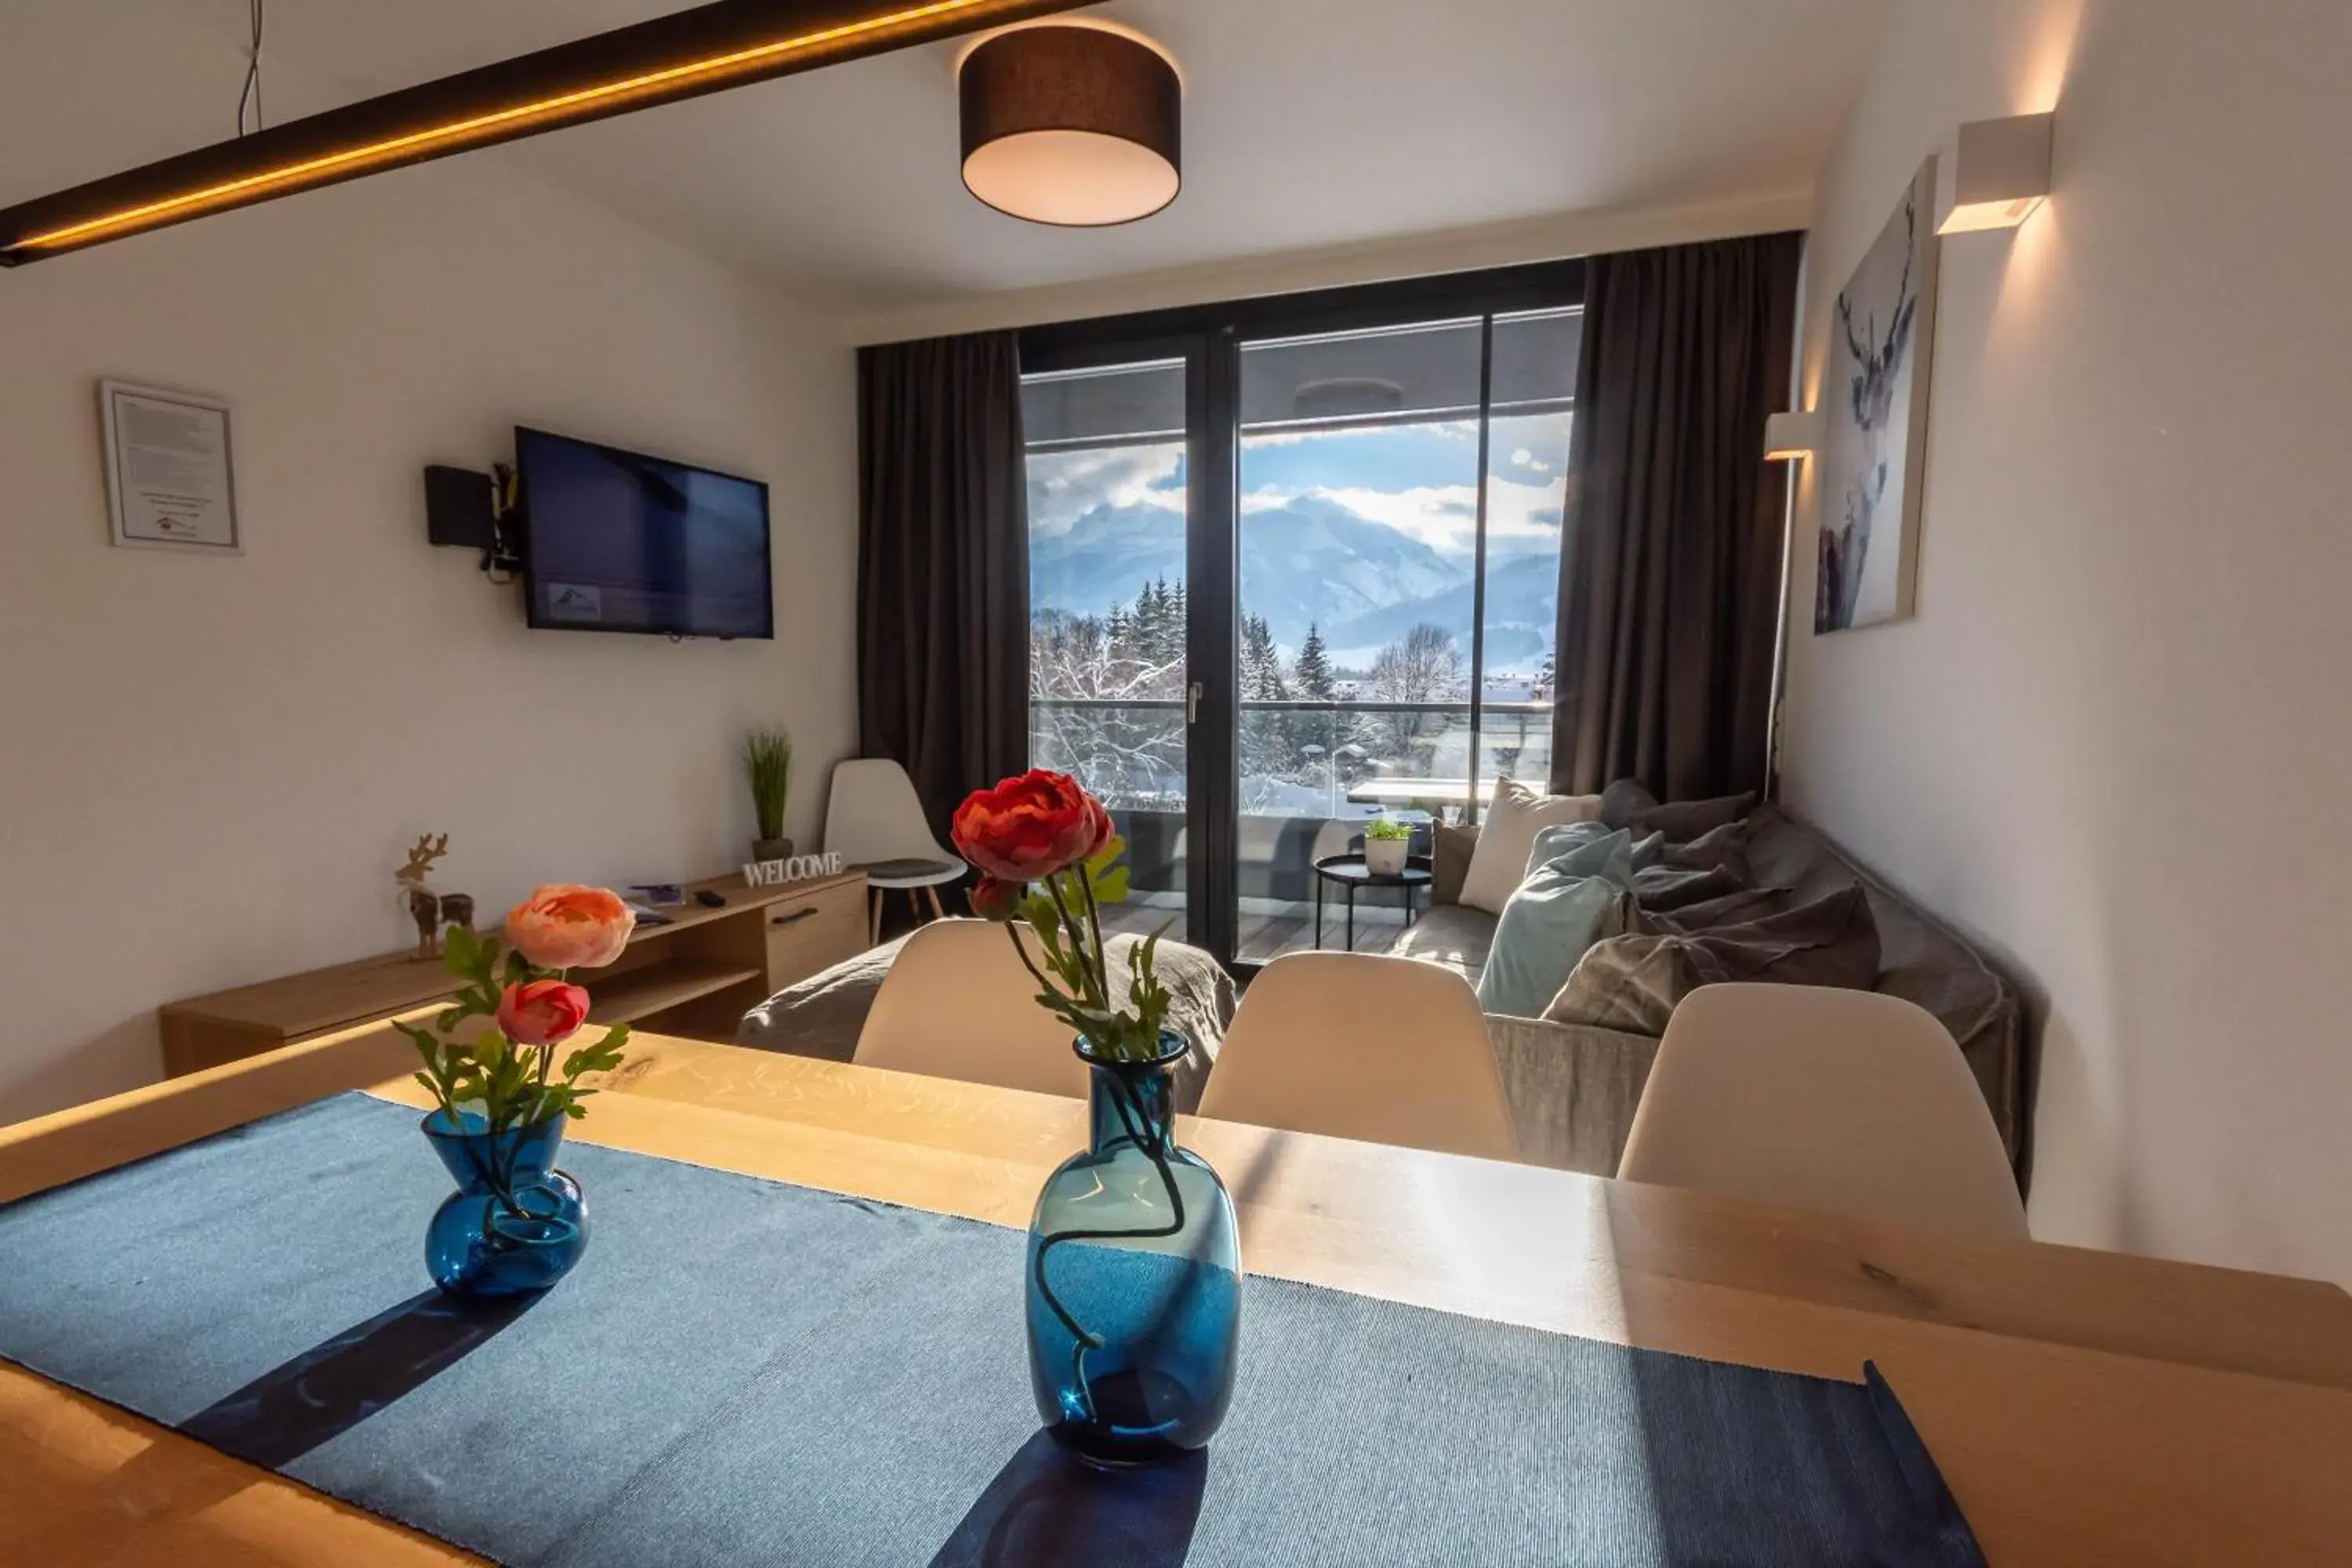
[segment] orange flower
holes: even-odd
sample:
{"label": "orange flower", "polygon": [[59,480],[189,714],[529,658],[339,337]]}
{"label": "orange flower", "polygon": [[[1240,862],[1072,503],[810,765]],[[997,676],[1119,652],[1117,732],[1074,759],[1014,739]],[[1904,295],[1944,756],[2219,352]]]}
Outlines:
{"label": "orange flower", "polygon": [[616,895],[607,889],[576,885],[542,885],[507,915],[506,934],[510,944],[534,965],[551,969],[596,968],[609,964],[620,955],[634,928],[635,916]]}
{"label": "orange flower", "polygon": [[954,842],[966,859],[992,877],[1015,884],[1041,880],[1092,856],[1112,835],[1108,811],[1067,774],[1034,769],[1022,776],[1003,780],[992,790],[974,791],[956,812],[951,830]]}
{"label": "orange flower", "polygon": [[508,985],[496,1010],[497,1023],[508,1038],[517,1044],[534,1047],[555,1045],[572,1035],[587,1018],[590,999],[584,989],[560,980],[543,979]]}
{"label": "orange flower", "polygon": [[1001,922],[1014,919],[1023,890],[1021,885],[984,875],[975,884],[968,895],[971,910],[981,919]]}

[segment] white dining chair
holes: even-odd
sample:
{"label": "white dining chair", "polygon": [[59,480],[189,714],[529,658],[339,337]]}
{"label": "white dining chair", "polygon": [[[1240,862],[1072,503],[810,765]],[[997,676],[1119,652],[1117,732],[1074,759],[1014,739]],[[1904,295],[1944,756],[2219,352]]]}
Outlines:
{"label": "white dining chair", "polygon": [[1673,1011],[1635,1114],[1618,1172],[1620,1179],[1724,1193],[1767,1203],[2025,1239],[2027,1221],[2010,1163],[1980,1090],[1952,1036],[1933,1016],[1906,1000],[1875,993],[1821,987],[1727,983],[1694,989]]}
{"label": "white dining chair", "polygon": [[842,854],[846,868],[865,871],[869,886],[869,940],[878,943],[885,900],[888,891],[905,890],[919,920],[922,911],[917,895],[926,899],[934,920],[945,915],[936,888],[960,880],[970,868],[934,837],[910,778],[899,763],[887,758],[848,760],[836,763],[832,773],[824,836],[824,852]]}
{"label": "white dining chair", "polygon": [[1459,974],[1437,965],[1371,954],[1313,952],[1274,959],[1249,983],[1202,1096],[1202,1117],[1496,1159],[1516,1158],[1517,1145],[1505,1093],[1475,994]]}
{"label": "white dining chair", "polygon": [[[1084,1098],[1088,1091],[1088,1070],[1074,1051],[1072,1026],[1037,1004],[1038,984],[1015,955],[1004,926],[972,919],[943,919],[920,927],[908,936],[877,993],[852,1057],[856,1064],[1013,1089]],[[1034,938],[1023,931],[1035,959]]]}

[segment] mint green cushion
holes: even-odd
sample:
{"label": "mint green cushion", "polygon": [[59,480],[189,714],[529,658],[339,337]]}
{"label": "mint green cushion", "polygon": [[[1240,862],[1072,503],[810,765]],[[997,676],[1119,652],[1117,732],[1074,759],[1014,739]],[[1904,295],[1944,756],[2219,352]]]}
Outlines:
{"label": "mint green cushion", "polygon": [[1484,1012],[1521,1017],[1538,1017],[1565,982],[1588,947],[1622,926],[1621,900],[1631,895],[1636,847],[1629,831],[1576,823],[1549,829],[1538,835],[1538,854],[1549,838],[1550,856],[1538,863],[1504,907],[1476,988]]}
{"label": "mint green cushion", "polygon": [[[1562,856],[1581,851],[1621,833],[1630,837],[1629,830],[1611,827],[1604,823],[1596,821],[1558,825],[1539,830],[1532,843],[1528,868],[1528,875]],[[1636,873],[1660,862],[1667,846],[1664,833],[1654,833],[1631,842],[1631,868]]]}

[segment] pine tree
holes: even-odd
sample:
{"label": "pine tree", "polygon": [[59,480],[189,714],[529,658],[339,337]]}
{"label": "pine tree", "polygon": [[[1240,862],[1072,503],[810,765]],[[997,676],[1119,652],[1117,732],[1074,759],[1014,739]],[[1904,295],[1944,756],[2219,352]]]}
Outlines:
{"label": "pine tree", "polygon": [[1278,650],[1266,620],[1262,616],[1244,615],[1241,667],[1244,696],[1250,700],[1267,701],[1286,700],[1290,693]]}
{"label": "pine tree", "polygon": [[1325,644],[1319,633],[1319,625],[1310,622],[1310,627],[1296,662],[1295,670],[1296,679],[1303,699],[1319,701],[1332,701],[1336,694]]}

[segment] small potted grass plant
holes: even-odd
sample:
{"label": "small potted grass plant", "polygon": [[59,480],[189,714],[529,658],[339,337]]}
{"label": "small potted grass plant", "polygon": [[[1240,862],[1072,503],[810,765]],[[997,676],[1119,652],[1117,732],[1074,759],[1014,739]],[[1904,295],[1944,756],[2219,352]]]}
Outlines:
{"label": "small potted grass plant", "polygon": [[751,731],[744,742],[742,762],[753,801],[756,834],[753,845],[753,860],[762,862],[790,858],[793,852],[793,843],[783,835],[793,745],[787,732],[778,728]]}
{"label": "small potted grass plant", "polygon": [[1395,877],[1402,874],[1408,862],[1412,826],[1407,823],[1387,818],[1378,818],[1368,822],[1363,830],[1365,865],[1368,872],[1374,876]]}

